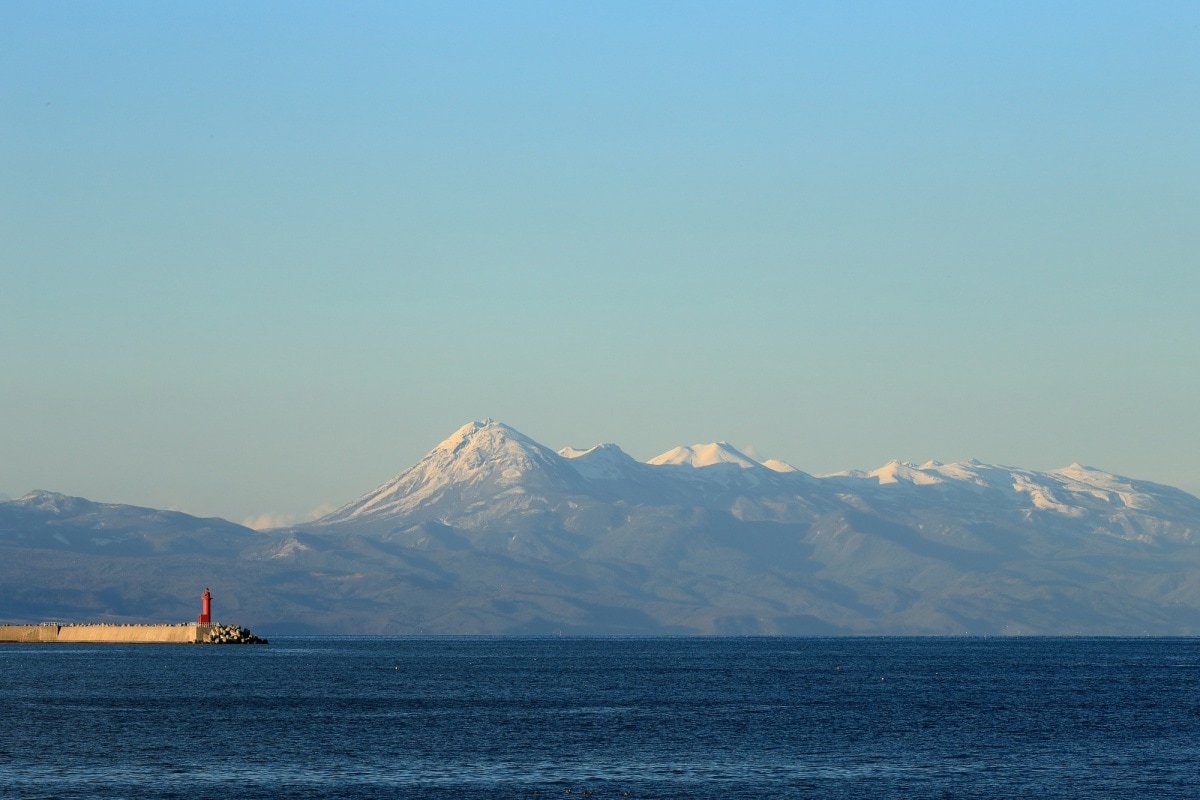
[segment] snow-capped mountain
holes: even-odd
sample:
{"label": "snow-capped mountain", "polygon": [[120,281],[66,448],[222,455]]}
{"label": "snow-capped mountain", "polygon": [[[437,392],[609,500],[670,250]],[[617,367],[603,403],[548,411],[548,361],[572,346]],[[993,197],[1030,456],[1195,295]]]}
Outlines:
{"label": "snow-capped mountain", "polygon": [[566,447],[556,452],[502,423],[486,419],[464,425],[411,468],[310,526],[325,527],[351,523],[369,527],[411,525],[432,520],[465,529],[483,529],[514,517],[528,521],[571,502],[619,502],[638,507],[698,506],[730,513],[740,518],[794,522],[842,507],[955,511],[965,518],[998,517],[1039,521],[1049,526],[1071,523],[1076,529],[1141,541],[1159,538],[1171,541],[1200,540],[1200,500],[1170,487],[1125,478],[1076,464],[1058,471],[1041,472],[970,461],[948,464],[933,461],[918,465],[896,459],[874,470],[845,472],[816,478],[779,461],[767,467],[725,442],[679,446],[641,463],[610,442],[585,449]]}
{"label": "snow-capped mountain", "polygon": [[985,464],[976,460],[949,464],[930,462],[920,465],[894,460],[871,472],[844,472],[822,477],[827,481],[880,498],[889,490],[910,503],[958,510],[961,514],[998,514],[1016,509],[1027,519],[1037,518],[1044,527],[1058,527],[1069,524],[1092,533],[1141,541],[1183,541],[1200,543],[1200,499],[1172,487],[1126,478],[1077,464],[1047,472]]}
{"label": "snow-capped mountain", "polygon": [[973,633],[1200,634],[1200,499],[1175,489],[1074,464],[1050,473],[984,463],[890,462],[876,469],[815,477],[781,463],[762,464],[724,442],[679,447],[642,463],[612,444],[554,451],[502,423],[486,420],[463,426],[407,470],[315,523],[258,533],[225,522],[41,493],[0,504],[0,582],[12,607],[63,617],[86,608],[120,615],[141,604],[169,608],[166,588],[210,583],[257,630],[362,633]]}
{"label": "snow-capped mountain", "polygon": [[648,475],[645,464],[637,461],[614,444],[603,443],[584,450],[566,447],[558,451],[558,455],[569,460],[571,465],[586,481],[638,480],[645,479]]}
{"label": "snow-capped mountain", "polygon": [[761,469],[762,465],[739,451],[724,441],[712,443],[687,446],[678,446],[652,459],[648,463],[655,466],[666,465],[685,466],[695,468],[702,468],[717,465],[730,465],[744,469]]}
{"label": "snow-capped mountain", "polygon": [[608,502],[618,500],[640,505],[665,505],[723,503],[733,493],[764,486],[800,485],[807,475],[794,469],[790,472],[767,468],[724,442],[678,447],[648,462],[639,462],[610,442],[585,449],[567,447],[555,452],[504,424],[490,419],[464,425],[414,465],[365,495],[312,523],[310,527],[352,524],[360,528],[393,529],[433,520],[466,529],[481,529],[510,518],[529,519],[569,497]]}
{"label": "snow-capped mountain", "polygon": [[[556,453],[504,424],[489,419],[466,424],[438,445],[415,465],[372,491],[316,521],[317,526],[393,518],[411,518],[418,522],[450,515],[469,527],[471,514],[480,511],[494,511],[497,506],[519,512],[540,501],[541,495],[578,492],[584,488],[581,476]],[[485,513],[480,521],[490,517]]]}
{"label": "snow-capped mountain", "polygon": [[794,468],[775,462],[773,467],[760,463],[723,441],[676,447],[653,458],[647,463],[674,480],[702,484],[705,493],[718,492],[715,496],[709,495],[710,500],[728,501],[732,494],[798,490],[808,475]]}

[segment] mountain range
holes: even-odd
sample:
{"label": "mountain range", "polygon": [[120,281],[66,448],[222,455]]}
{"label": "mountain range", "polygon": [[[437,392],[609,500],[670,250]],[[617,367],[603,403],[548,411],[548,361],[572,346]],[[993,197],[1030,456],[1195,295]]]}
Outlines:
{"label": "mountain range", "polygon": [[1080,466],[1042,472],[967,461],[953,464],[890,462],[877,470],[815,477],[782,462],[759,462],[724,442],[677,448],[641,463],[613,444],[555,451],[496,421],[466,424],[406,471],[321,519],[299,526],[261,531],[175,512],[101,503],[40,491],[0,504],[0,621],[138,621],[191,619],[204,586],[213,588],[215,616],[266,633],[441,634],[1200,635],[1200,499],[1177,489]]}

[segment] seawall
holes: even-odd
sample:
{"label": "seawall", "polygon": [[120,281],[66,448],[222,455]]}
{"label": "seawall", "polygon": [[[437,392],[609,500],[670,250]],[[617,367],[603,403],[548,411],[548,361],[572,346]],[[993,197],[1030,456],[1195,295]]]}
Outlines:
{"label": "seawall", "polygon": [[68,624],[44,623],[37,625],[0,625],[0,642],[49,643],[266,643],[245,629],[227,625],[202,625],[194,623],[169,624]]}

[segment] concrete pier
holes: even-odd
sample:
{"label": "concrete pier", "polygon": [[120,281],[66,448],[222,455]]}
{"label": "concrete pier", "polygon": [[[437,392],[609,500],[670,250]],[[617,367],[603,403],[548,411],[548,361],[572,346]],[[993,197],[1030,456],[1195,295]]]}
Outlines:
{"label": "concrete pier", "polygon": [[232,625],[186,623],[172,625],[164,624],[71,624],[43,623],[36,625],[0,625],[0,642],[53,643],[267,643],[246,630]]}

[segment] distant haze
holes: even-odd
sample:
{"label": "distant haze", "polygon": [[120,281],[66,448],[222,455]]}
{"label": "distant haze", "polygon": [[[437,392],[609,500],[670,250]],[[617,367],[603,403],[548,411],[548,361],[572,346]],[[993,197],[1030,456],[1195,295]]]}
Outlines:
{"label": "distant haze", "polygon": [[1170,487],[1075,465],[1051,473],[969,461],[947,464],[892,461],[877,470],[818,477],[781,465],[771,469],[724,442],[676,448],[649,463],[639,462],[614,445],[555,451],[498,420],[465,423],[408,469],[306,525],[255,531],[221,520],[40,492],[0,505],[0,619],[179,620],[200,585],[212,586],[224,610],[259,631],[260,623],[275,632],[420,634],[676,634],[1195,635],[1200,632],[1200,499]]}
{"label": "distant haze", "polygon": [[34,489],[269,525],[315,518],[411,465],[465,419],[499,418],[554,448],[616,442],[640,461],[698,442],[728,441],[740,451],[817,474],[906,462],[982,460],[1044,471],[1079,463],[1200,493],[1200,313],[1200,157],[1200,3],[627,3],[588,4],[161,4],[6,4],[0,29],[0,69],[13,79],[0,96],[0,342],[0,487],[16,497]]}

